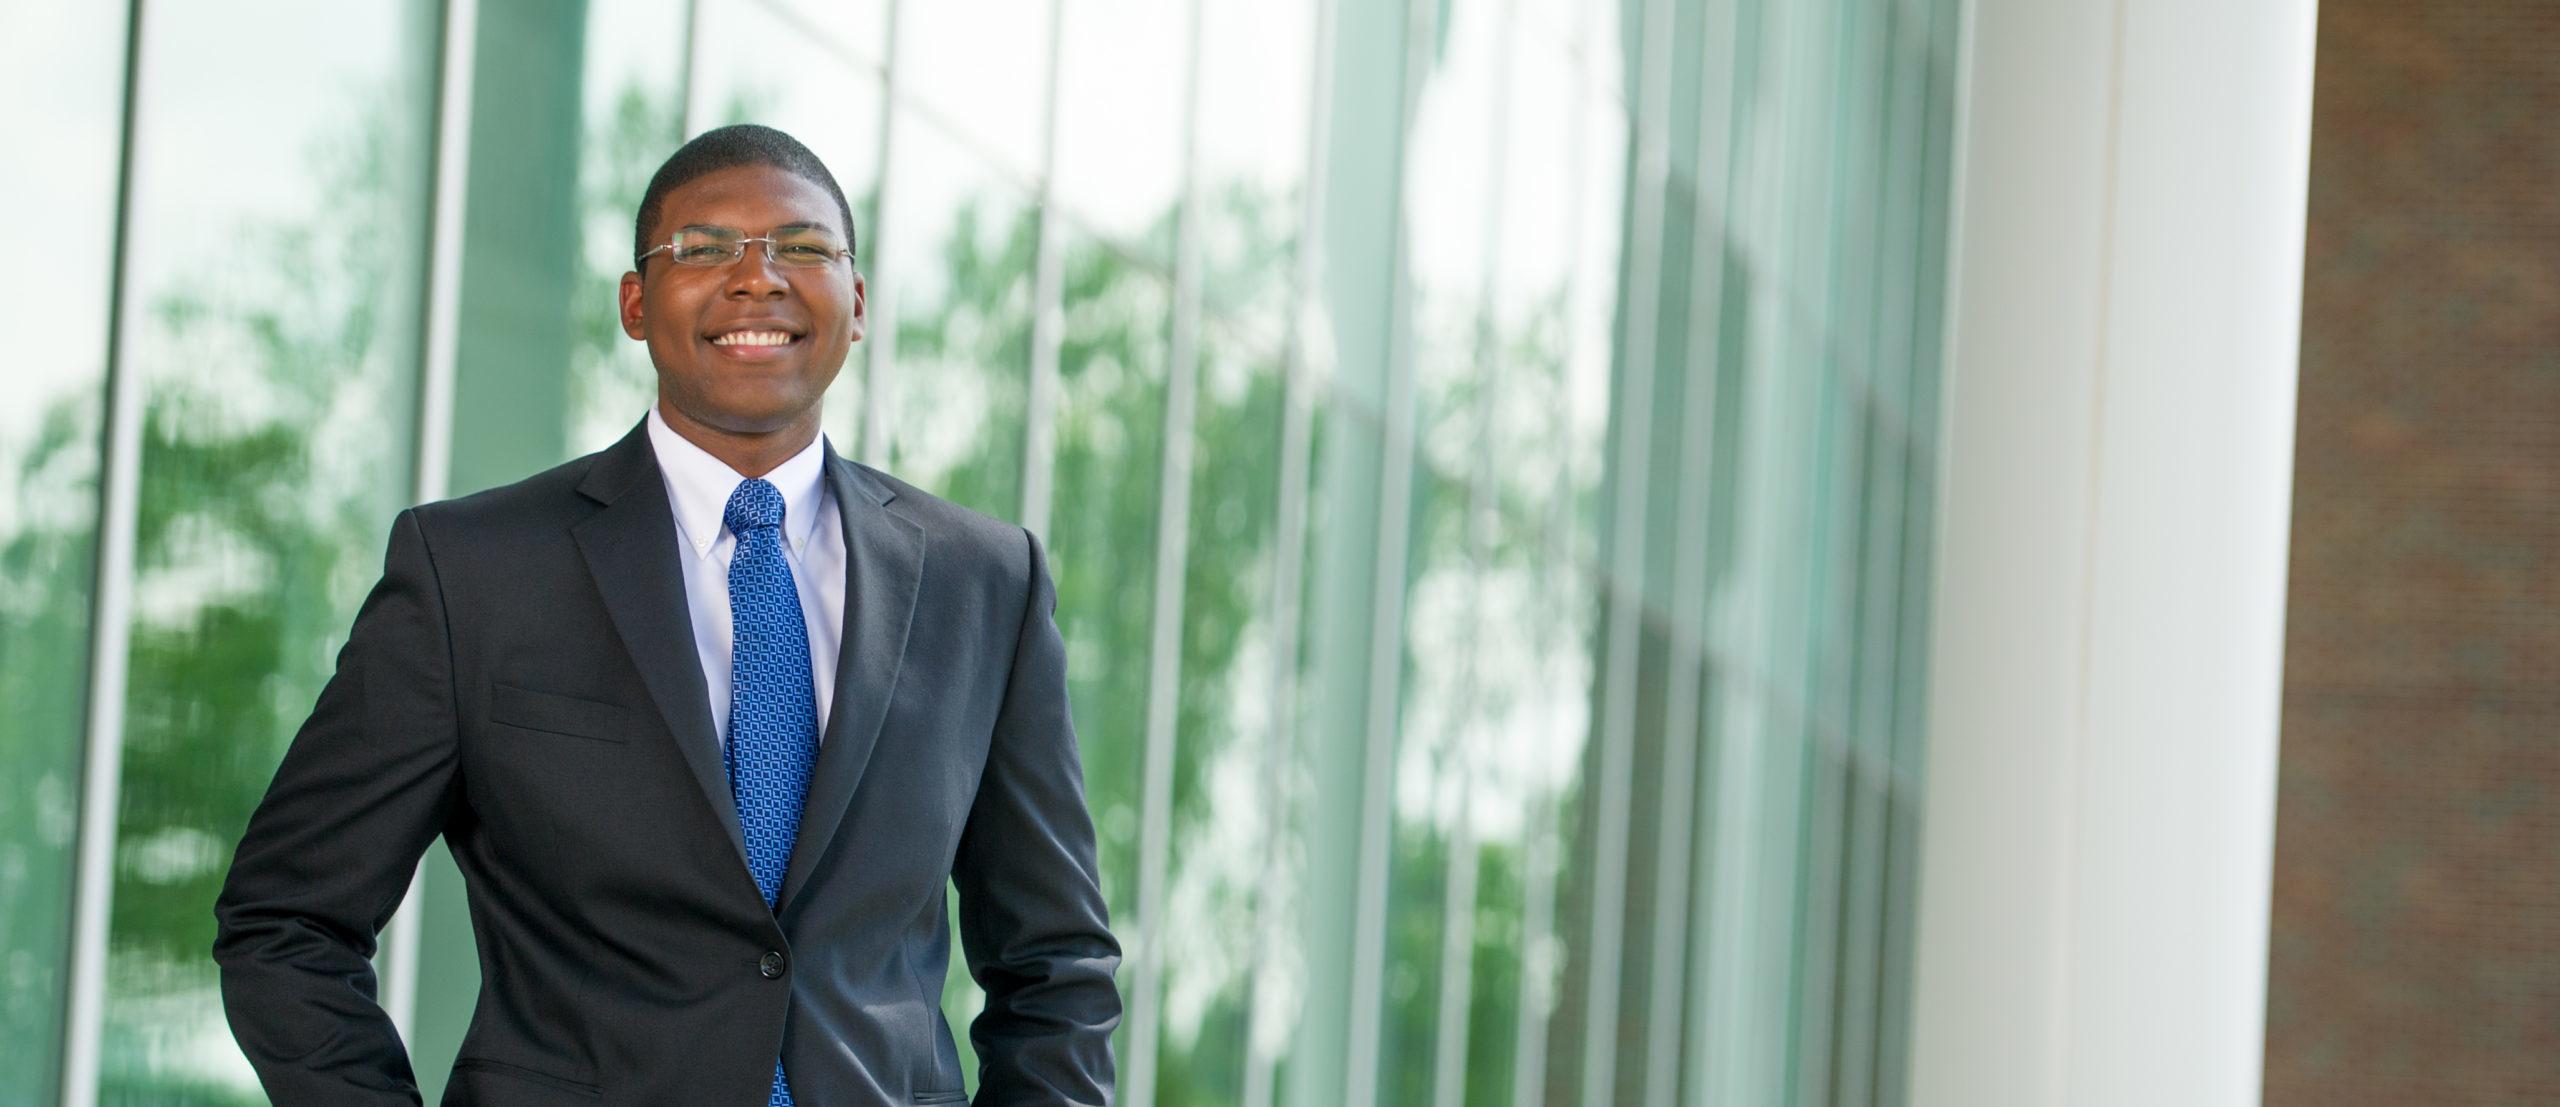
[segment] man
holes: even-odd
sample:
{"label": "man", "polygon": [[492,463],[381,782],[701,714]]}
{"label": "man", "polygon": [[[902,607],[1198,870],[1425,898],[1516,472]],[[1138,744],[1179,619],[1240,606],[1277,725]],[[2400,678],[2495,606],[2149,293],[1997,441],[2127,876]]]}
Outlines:
{"label": "man", "polygon": [[375,999],[369,957],[426,844],[444,835],[465,877],[482,970],[481,996],[448,1085],[446,1103],[842,1104],[963,1102],[963,1078],[939,1004],[949,951],[944,887],[956,884],[964,952],[988,1002],[972,1029],[986,1103],[1104,1103],[1110,1097],[1118,948],[1107,929],[1043,555],[1032,536],[837,457],[819,434],[820,398],[867,322],[848,204],[816,156],[780,131],[744,125],[707,132],[678,150],[649,183],[619,301],[625,333],[647,343],[659,380],[658,403],[617,445],[510,486],[401,513],[381,579],[359,613],[336,670],[249,825],[217,907],[224,998],[235,1036],[279,1105],[416,1102],[404,1047]]}

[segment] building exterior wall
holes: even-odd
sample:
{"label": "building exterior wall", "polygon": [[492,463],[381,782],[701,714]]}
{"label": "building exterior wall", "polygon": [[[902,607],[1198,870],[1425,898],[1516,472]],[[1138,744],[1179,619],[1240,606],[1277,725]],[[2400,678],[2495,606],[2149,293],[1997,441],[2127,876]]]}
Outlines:
{"label": "building exterior wall", "polygon": [[2329,0],[2320,17],[2280,789],[2264,1093],[2270,1106],[2560,1101],[2560,888],[2560,679],[2560,248],[2560,154],[2547,122],[2560,107],[2560,75],[2550,64],[2560,12],[2518,0],[2438,5]]}

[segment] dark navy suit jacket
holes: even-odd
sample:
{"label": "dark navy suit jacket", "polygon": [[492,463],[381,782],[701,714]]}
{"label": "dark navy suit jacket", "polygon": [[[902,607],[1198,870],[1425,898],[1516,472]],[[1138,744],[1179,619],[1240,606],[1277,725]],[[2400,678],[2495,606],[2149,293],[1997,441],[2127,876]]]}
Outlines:
{"label": "dark navy suit jacket", "polygon": [[403,512],[394,525],[383,577],[363,606],[331,678],[247,828],[216,910],[223,993],[235,1036],[279,1105],[416,1102],[407,1054],[375,999],[369,957],[425,846],[442,834],[464,874],[482,972],[480,998],[444,1098],[447,1104],[762,1104],[779,1054],[800,1104],[960,1103],[964,1081],[939,1003],[949,955],[945,880],[957,889],[963,949],[988,1005],[972,1028],[986,1104],[1104,1103],[1110,1095],[1119,949],[1108,930],[1066,691],[1053,588],[1037,542],[1023,529],[970,512],[828,452],[825,476],[846,528],[847,606],[834,698],[778,908],[768,911],[750,874],[690,629],[671,512],[648,436],[638,427],[615,446],[510,486]]}

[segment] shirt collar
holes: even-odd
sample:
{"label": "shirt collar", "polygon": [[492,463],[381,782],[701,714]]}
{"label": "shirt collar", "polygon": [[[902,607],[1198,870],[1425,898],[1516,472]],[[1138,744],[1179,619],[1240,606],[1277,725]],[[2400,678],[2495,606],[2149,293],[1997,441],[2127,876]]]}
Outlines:
{"label": "shirt collar", "polygon": [[[745,477],[668,426],[654,403],[645,422],[666,486],[679,535],[698,558],[708,556],[726,530],[723,517],[728,500]],[[808,446],[764,476],[785,498],[783,537],[794,553],[803,552],[813,531],[826,490],[823,478],[824,435],[818,436]]]}

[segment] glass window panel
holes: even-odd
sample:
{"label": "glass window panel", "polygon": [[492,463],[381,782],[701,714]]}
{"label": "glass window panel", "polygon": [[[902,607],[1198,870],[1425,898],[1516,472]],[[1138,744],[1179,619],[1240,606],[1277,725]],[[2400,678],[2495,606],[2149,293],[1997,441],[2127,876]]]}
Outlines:
{"label": "glass window panel", "polygon": [[1190,46],[1191,0],[1078,0],[1065,6],[1060,45],[1056,161],[1052,188],[1073,219],[1132,249],[1156,266],[1170,268],[1173,243],[1175,202],[1180,188]]}
{"label": "glass window panel", "polygon": [[1577,248],[1573,202],[1577,177],[1585,167],[1576,159],[1557,156],[1556,151],[1571,149],[1576,119],[1570,58],[1520,24],[1512,30],[1508,116],[1501,145],[1504,210],[1499,220],[1501,267],[1494,291],[1497,319],[1516,320],[1537,316],[1557,317],[1573,271]]}
{"label": "glass window panel", "polygon": [[[887,61],[887,15],[892,0],[754,0],[766,6],[797,35],[804,34],[824,42],[829,47],[849,54],[852,60],[875,71]],[[767,40],[777,46],[788,40]]]}
{"label": "glass window panel", "polygon": [[1551,44],[1568,55],[1579,55],[1582,51],[1581,39],[1585,31],[1584,8],[1593,6],[1569,0],[1516,0],[1516,18],[1524,33],[1532,40]]}
{"label": "glass window panel", "polygon": [[1549,596],[1556,578],[1579,579],[1570,565],[1555,565],[1549,535],[1557,449],[1546,405],[1560,383],[1561,329],[1551,310],[1545,318],[1496,319],[1499,379],[1485,389],[1485,450],[1500,462],[1482,470],[1486,484],[1476,517],[1476,583],[1470,636],[1467,764],[1470,799],[1462,814],[1477,854],[1472,990],[1467,1029],[1465,1103],[1510,1103],[1514,1041],[1522,1026],[1522,975],[1538,952],[1528,909],[1530,861],[1546,828],[1538,816],[1561,807],[1583,747],[1588,687],[1575,672],[1554,673],[1558,619],[1576,592],[1566,587],[1562,601]]}
{"label": "glass window panel", "polygon": [[23,45],[0,75],[0,148],[42,152],[43,171],[0,173],[0,210],[40,213],[50,247],[41,263],[0,267],[0,332],[42,339],[22,343],[0,367],[12,401],[0,407],[0,704],[8,704],[9,722],[0,739],[0,863],[0,1072],[33,1102],[55,1098],[84,735],[99,488],[126,24],[123,6],[33,4],[0,8],[0,39]]}
{"label": "glass window panel", "polygon": [[[865,53],[845,44],[845,38],[877,46],[882,8],[824,16],[766,0],[704,0],[696,48],[696,101],[708,104],[711,114],[696,122],[701,129],[737,122],[759,123],[785,131],[811,148],[834,176],[852,208],[857,268],[869,265],[880,152],[880,125],[885,99],[876,51]],[[826,397],[824,423],[832,445],[841,453],[857,455],[868,345],[856,342]]]}
{"label": "glass window panel", "polygon": [[1599,715],[1602,613],[1609,602],[1600,559],[1611,515],[1603,477],[1617,453],[1611,417],[1619,344],[1620,284],[1627,115],[1613,99],[1586,90],[1577,96],[1574,142],[1580,171],[1570,210],[1575,255],[1560,393],[1554,398],[1565,464],[1558,469],[1550,576],[1554,629],[1548,637],[1559,688],[1576,690],[1574,699],[1555,701],[1552,723],[1578,739],[1558,746],[1572,761],[1553,765],[1560,786],[1544,832],[1562,865],[1538,894],[1552,911],[1538,951],[1534,997],[1541,1007],[1527,1026],[1545,1025],[1543,1038],[1522,1043],[1543,1053],[1539,1077],[1551,1102],[1580,1096],[1585,1044],[1592,927],[1595,923],[1592,846],[1601,815],[1591,807],[1598,797],[1591,729]]}
{"label": "glass window panel", "polygon": [[629,431],[655,398],[655,373],[645,346],[621,332],[618,311],[618,279],[631,268],[634,254],[634,220],[651,174],[683,140],[682,63],[675,45],[684,42],[687,5],[683,0],[631,0],[588,6],[582,91],[582,137],[579,154],[580,267],[568,308],[576,339],[570,377],[568,453],[574,457],[607,447]]}
{"label": "glass window panel", "polygon": [[1560,509],[1575,445],[1569,426],[1557,419],[1567,385],[1568,295],[1574,275],[1576,165],[1552,152],[1572,148],[1571,58],[1525,21],[1511,27],[1508,118],[1503,127],[1499,267],[1488,308],[1487,359],[1500,378],[1482,389],[1484,446],[1499,463],[1488,467],[1471,661],[1469,834],[1477,844],[1472,980],[1462,1103],[1510,1104],[1524,1041],[1543,1042],[1527,1004],[1555,992],[1551,931],[1554,873],[1532,863],[1553,848],[1554,821],[1575,782],[1588,723],[1589,663],[1574,629],[1589,611],[1581,570],[1566,554],[1570,514]]}
{"label": "glass window panel", "polygon": [[1464,1081],[1462,1023],[1472,991],[1471,921],[1480,856],[1470,820],[1475,797],[1474,703],[1478,694],[1471,650],[1450,646],[1476,641],[1480,632],[1475,514],[1482,476],[1486,377],[1484,294],[1491,256],[1496,91],[1502,26],[1496,4],[1451,6],[1408,142],[1403,209],[1408,223],[1418,455],[1414,462],[1411,550],[1404,622],[1402,713],[1397,742],[1378,1096],[1382,1103],[1431,1103],[1437,1080]]}
{"label": "glass window panel", "polygon": [[1279,808],[1277,784],[1270,771],[1275,635],[1270,605],[1281,470],[1282,380],[1276,358],[1212,334],[1202,347],[1184,600],[1169,886],[1162,930],[1164,1016],[1156,1099],[1165,1107],[1237,1103],[1243,1092],[1253,976],[1262,956],[1256,930],[1265,861]]}
{"label": "glass window panel", "polygon": [[1098,830],[1102,886],[1114,920],[1156,925],[1135,915],[1142,771],[1154,584],[1171,293],[1170,284],[1097,239],[1063,235],[1063,301],[1054,472],[1055,502],[1047,541],[1060,597],[1058,617],[1068,653],[1068,683],[1082,755],[1088,802]]}
{"label": "glass window panel", "polygon": [[898,12],[899,96],[912,99],[915,110],[949,130],[951,141],[970,150],[991,169],[1027,187],[1043,171],[1052,47],[1050,18],[1054,5],[1020,0],[921,0],[903,4]]}
{"label": "glass window panel", "polygon": [[1594,576],[1587,568],[1562,556],[1571,536],[1564,516],[1572,501],[1559,498],[1549,519],[1548,559],[1537,574],[1548,596],[1535,613],[1542,629],[1539,668],[1546,687],[1555,692],[1527,712],[1558,738],[1549,748],[1570,761],[1554,774],[1558,782],[1552,789],[1535,793],[1522,818],[1521,986],[1513,1047],[1516,1053],[1511,1086],[1545,1089],[1531,1094],[1555,1102],[1570,1101],[1576,1093],[1570,1068],[1548,1065],[1551,1039],[1562,1039],[1565,1049],[1579,1049],[1578,1010],[1561,1006],[1566,987],[1568,913],[1579,903],[1571,897],[1565,854],[1581,784],[1579,768],[1591,738],[1590,698],[1596,685]]}
{"label": "glass window panel", "polygon": [[[1620,3],[1571,4],[1571,12],[1563,16],[1572,26],[1565,36],[1582,66],[1587,88],[1623,109],[1631,102],[1634,90],[1627,82],[1632,75],[1638,44],[1626,36],[1636,33],[1644,8],[1651,3],[1675,3],[1679,0],[1624,0]],[[1613,240],[1619,236],[1611,234],[1604,236]]]}
{"label": "glass window panel", "polygon": [[1280,829],[1277,910],[1281,912],[1268,994],[1256,994],[1256,1005],[1270,1007],[1269,1040],[1255,1039],[1256,1060],[1269,1057],[1278,1086],[1295,1090],[1279,1102],[1319,1104],[1337,1098],[1340,1075],[1347,1018],[1358,839],[1367,709],[1363,696],[1378,529],[1379,441],[1374,415],[1336,395],[1320,395],[1313,402],[1300,620],[1289,758],[1283,769],[1286,796]]}
{"label": "glass window panel", "polygon": [[1598,565],[1601,479],[1607,451],[1612,370],[1616,348],[1626,144],[1630,125],[1623,108],[1608,99],[1586,93],[1579,97],[1576,141],[1581,179],[1575,186],[1575,207],[1570,216],[1575,253],[1570,310],[1570,340],[1564,388],[1558,407],[1565,417],[1560,432],[1567,444],[1566,471],[1576,503],[1576,523],[1571,532],[1572,558],[1581,565]]}
{"label": "glass window panel", "polygon": [[[1432,1100],[1440,1020],[1444,1015],[1443,988],[1462,996],[1470,981],[1443,979],[1453,881],[1471,904],[1474,896],[1461,885],[1473,880],[1475,843],[1462,826],[1474,801],[1472,722],[1473,678],[1469,650],[1448,648],[1477,634],[1477,580],[1468,533],[1471,488],[1466,473],[1450,473],[1417,462],[1414,488],[1413,551],[1406,603],[1402,704],[1391,828],[1379,1102],[1424,1103]],[[1468,411],[1432,412],[1463,422]]]}
{"label": "glass window panel", "polygon": [[[256,1084],[225,1028],[211,960],[212,902],[234,843],[295,727],[308,712],[358,602],[375,577],[389,518],[409,496],[436,5],[273,0],[246,8],[150,7],[144,32],[124,342],[146,407],[103,1059],[104,1099],[125,1102],[259,1102]],[[254,33],[259,50],[300,60],[292,67],[240,67],[236,50],[203,48]]]}
{"label": "glass window panel", "polygon": [[1316,768],[1310,745],[1314,653],[1308,620],[1319,604],[1309,590],[1317,583],[1313,538],[1322,514],[1313,460],[1324,450],[1320,379],[1330,365],[1330,346],[1313,343],[1299,348],[1304,361],[1287,367],[1294,379],[1283,379],[1277,473],[1279,513],[1273,550],[1273,582],[1271,746],[1263,761],[1269,809],[1255,898],[1255,964],[1249,974],[1242,1090],[1236,1102],[1254,1107],[1298,1101],[1289,1092],[1298,1025],[1311,998],[1305,949],[1310,920],[1307,872],[1312,828],[1322,806],[1314,788]]}
{"label": "glass window panel", "polygon": [[896,327],[895,365],[870,390],[871,402],[888,406],[890,470],[903,479],[967,506],[1011,519],[1019,515],[1030,354],[1031,302],[1039,214],[1022,193],[934,123],[900,108],[889,169],[895,176],[894,226],[882,228],[885,256],[871,269],[874,325]]}
{"label": "glass window panel", "polygon": [[[1482,285],[1490,243],[1494,131],[1502,122],[1494,118],[1500,24],[1493,4],[1454,4],[1443,32],[1444,46],[1430,66],[1408,136],[1402,211],[1407,224],[1410,275],[1423,302],[1416,309],[1417,341],[1423,349],[1423,393],[1435,391],[1432,366],[1466,362]],[[1455,359],[1433,355],[1455,349]]]}
{"label": "glass window panel", "polygon": [[1201,52],[1198,95],[1197,173],[1204,266],[1203,311],[1276,348],[1288,323],[1289,289],[1301,211],[1310,109],[1315,4],[1265,4],[1254,0],[1201,0]]}

